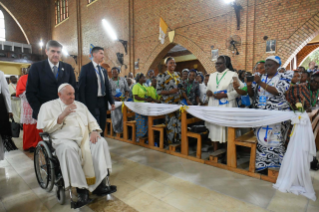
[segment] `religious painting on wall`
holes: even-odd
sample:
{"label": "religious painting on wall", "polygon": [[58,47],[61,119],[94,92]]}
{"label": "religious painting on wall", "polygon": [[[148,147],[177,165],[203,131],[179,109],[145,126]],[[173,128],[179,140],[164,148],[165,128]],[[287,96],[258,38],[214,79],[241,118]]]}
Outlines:
{"label": "religious painting on wall", "polygon": [[266,45],[266,53],[275,53],[276,51],[276,40],[267,40]]}
{"label": "religious painting on wall", "polygon": [[212,61],[217,61],[217,59],[219,55],[219,50],[217,49],[213,49],[215,50],[211,50],[212,56]]}

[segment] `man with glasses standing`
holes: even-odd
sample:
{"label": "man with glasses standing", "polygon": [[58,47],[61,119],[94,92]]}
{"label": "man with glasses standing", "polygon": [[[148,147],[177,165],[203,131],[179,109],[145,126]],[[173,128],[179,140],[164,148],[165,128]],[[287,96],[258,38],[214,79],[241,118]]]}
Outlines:
{"label": "man with glasses standing", "polygon": [[76,83],[75,76],[72,66],[66,63],[60,61],[63,47],[59,42],[54,40],[50,40],[46,45],[45,51],[49,59],[43,61],[32,64],[31,68],[30,68],[27,82],[26,91],[26,96],[29,103],[33,111],[32,117],[36,120],[41,106],[44,103],[58,98],[58,93],[57,91],[59,86],[64,83],[68,83],[75,87],[76,87]]}
{"label": "man with glasses standing", "polygon": [[100,134],[103,136],[105,128],[106,122],[106,112],[108,109],[108,103],[110,103],[112,111],[115,109],[114,100],[112,96],[109,82],[107,73],[105,69],[100,65],[104,59],[104,49],[97,46],[92,49],[92,54],[93,58],[92,61],[82,67],[79,78],[79,100],[86,105],[91,113],[95,118],[99,124],[103,132]]}

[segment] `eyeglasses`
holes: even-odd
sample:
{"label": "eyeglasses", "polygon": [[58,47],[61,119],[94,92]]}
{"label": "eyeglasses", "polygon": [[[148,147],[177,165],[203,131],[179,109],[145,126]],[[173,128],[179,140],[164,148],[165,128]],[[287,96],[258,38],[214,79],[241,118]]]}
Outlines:
{"label": "eyeglasses", "polygon": [[216,62],[215,65],[222,65],[224,63],[220,62]]}

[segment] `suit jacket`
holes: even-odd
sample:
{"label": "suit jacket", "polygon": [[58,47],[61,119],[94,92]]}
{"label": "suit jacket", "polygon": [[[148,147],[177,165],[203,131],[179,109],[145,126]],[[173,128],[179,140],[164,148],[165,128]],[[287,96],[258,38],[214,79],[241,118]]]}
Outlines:
{"label": "suit jacket", "polygon": [[[98,84],[97,82],[98,78],[97,78],[95,69],[92,62],[91,62],[87,64],[83,66],[82,66],[79,78],[79,101],[80,101],[86,105],[93,116],[96,116],[95,107],[96,109],[97,103]],[[106,95],[105,96],[106,109],[108,109],[108,104],[106,103],[114,104],[114,100],[111,94],[110,84],[108,78],[108,76],[106,70],[101,67],[101,70],[104,76],[105,88]]]}
{"label": "suit jacket", "polygon": [[29,103],[33,111],[32,117],[36,120],[41,106],[44,103],[58,98],[58,87],[64,83],[68,83],[72,85],[76,90],[76,84],[75,75],[72,66],[66,63],[59,61],[59,70],[58,79],[56,79],[50,66],[48,60],[45,60],[32,64],[28,74],[28,79],[26,89],[26,96]]}

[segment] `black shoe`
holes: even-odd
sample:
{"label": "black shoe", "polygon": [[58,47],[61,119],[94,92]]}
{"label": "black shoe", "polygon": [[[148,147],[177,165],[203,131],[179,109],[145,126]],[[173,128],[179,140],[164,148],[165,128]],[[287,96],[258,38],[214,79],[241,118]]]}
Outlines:
{"label": "black shoe", "polygon": [[30,149],[29,147],[29,152],[32,153],[35,151],[35,147],[31,147]]}
{"label": "black shoe", "polygon": [[319,163],[316,157],[315,156],[313,160],[310,164],[311,168],[311,170],[317,171],[319,168]]}
{"label": "black shoe", "polygon": [[103,181],[92,193],[93,194],[100,196],[101,196],[113,193],[117,191],[117,187],[112,185],[108,187],[109,186],[104,185]]}
{"label": "black shoe", "polygon": [[75,208],[80,208],[92,202],[93,200],[89,198],[89,193],[87,189],[81,189],[77,188],[78,198],[77,202],[71,202],[71,208],[77,209]]}

